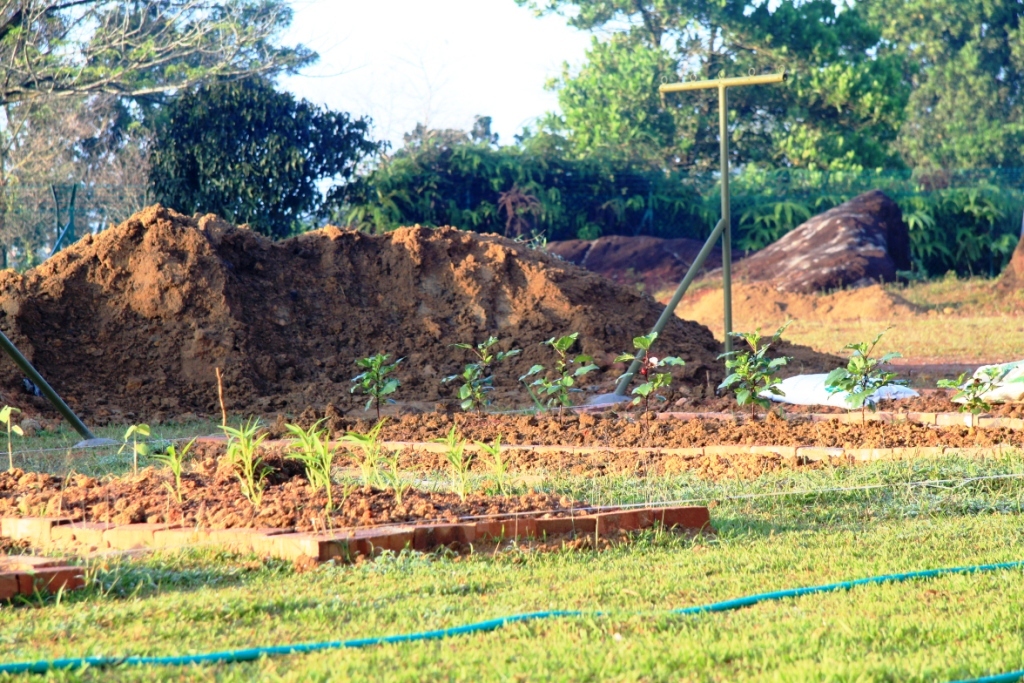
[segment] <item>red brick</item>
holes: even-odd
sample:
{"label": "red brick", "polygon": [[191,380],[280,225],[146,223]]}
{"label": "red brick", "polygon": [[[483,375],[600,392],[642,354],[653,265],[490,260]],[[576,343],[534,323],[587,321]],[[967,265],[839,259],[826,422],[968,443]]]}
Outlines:
{"label": "red brick", "polygon": [[714,455],[726,457],[739,454],[747,454],[751,452],[751,446],[740,444],[735,445],[709,445],[704,447],[704,452],[705,456],[710,456]]}
{"label": "red brick", "polygon": [[0,600],[8,600],[20,594],[20,586],[18,574],[12,573],[0,573]]}
{"label": "red brick", "polygon": [[907,420],[910,422],[926,425],[932,425],[936,424],[936,413],[924,412],[908,412],[906,415]]}
{"label": "red brick", "polygon": [[25,595],[31,595],[38,591],[54,593],[61,589],[68,590],[78,589],[85,585],[83,567],[62,566],[60,567],[42,568],[30,573],[20,573],[18,576],[20,592]]}
{"label": "red brick", "polygon": [[194,528],[171,528],[154,531],[152,546],[164,548],[178,548],[187,547],[208,542],[209,538],[209,534],[207,531]]}
{"label": "red brick", "polygon": [[42,544],[48,544],[51,540],[51,529],[54,525],[70,523],[72,519],[64,517],[26,517],[22,518],[6,518],[0,519],[0,535],[17,540],[27,540]]}
{"label": "red brick", "polygon": [[279,534],[290,533],[293,529],[256,528],[231,528],[229,529],[213,529],[207,531],[210,542],[220,546],[232,552],[241,553],[255,552],[254,539],[259,538],[261,544],[264,537]]}
{"label": "red brick", "polygon": [[940,413],[936,415],[936,425],[941,426],[971,426],[973,416],[969,413]]}
{"label": "red brick", "polygon": [[43,568],[62,566],[65,564],[64,558],[58,558],[27,555],[12,555],[8,556],[0,556],[0,571],[7,572],[11,572],[32,571]]}
{"label": "red brick", "polygon": [[545,535],[550,536],[555,535],[575,533],[579,534],[594,533],[596,526],[596,521],[594,517],[590,516],[575,516],[573,517],[541,518],[536,520],[536,531],[537,535]]}
{"label": "red brick", "polygon": [[842,457],[844,454],[844,449],[840,448],[824,447],[812,447],[797,447],[796,454],[797,458],[803,458],[812,461],[822,460],[828,458]]}
{"label": "red brick", "polygon": [[496,541],[532,537],[537,535],[536,519],[532,517],[516,517],[511,519],[497,520],[491,520],[476,523],[476,539],[481,540],[489,540]]}
{"label": "red brick", "polygon": [[72,540],[80,544],[101,547],[107,547],[107,543],[103,539],[103,532],[116,526],[116,525],[108,523],[75,522],[68,524],[56,526],[51,529],[51,539],[55,541],[63,541]]}
{"label": "red brick", "polygon": [[449,546],[453,544],[464,546],[473,543],[476,539],[477,524],[449,524],[417,525],[413,531],[412,547],[417,550],[426,551],[442,546]]}
{"label": "red brick", "polygon": [[598,534],[605,534],[613,533],[617,531],[633,531],[643,527],[645,520],[649,526],[649,516],[644,514],[641,510],[634,509],[600,513],[593,516],[597,524]]}
{"label": "red brick", "polygon": [[796,456],[796,447],[790,446],[750,446],[750,452],[755,454],[764,453],[774,454],[783,457],[787,457],[791,458]]}
{"label": "red brick", "polygon": [[149,548],[154,546],[154,534],[159,531],[178,527],[168,524],[162,524],[139,523],[113,527],[103,532],[103,538],[112,548],[119,549]]}
{"label": "red brick", "polygon": [[666,527],[670,528],[676,526],[689,529],[699,530],[710,529],[710,514],[708,508],[700,506],[688,506],[686,507],[672,507],[656,509],[654,513],[655,520],[660,522]]}

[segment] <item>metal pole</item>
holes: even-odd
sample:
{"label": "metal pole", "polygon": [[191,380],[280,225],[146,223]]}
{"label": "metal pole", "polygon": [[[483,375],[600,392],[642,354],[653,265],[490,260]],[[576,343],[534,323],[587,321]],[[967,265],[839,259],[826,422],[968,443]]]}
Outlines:
{"label": "metal pole", "polygon": [[721,208],[722,220],[724,224],[722,250],[724,318],[724,335],[725,353],[732,352],[732,334],[731,267],[732,263],[731,246],[731,215],[729,181],[729,146],[728,123],[728,98],[726,85],[720,79],[719,84],[720,153],[721,173]]}
{"label": "metal pole", "polygon": [[[660,335],[669,320],[673,315],[675,309],[690,285],[696,277],[721,234],[725,225],[724,221],[720,220],[689,268],[686,274],[660,316],[652,331]],[[614,393],[615,396],[624,396],[630,382],[640,367],[645,352],[640,348],[627,371],[619,380]]]}
{"label": "metal pole", "polygon": [[39,389],[40,391],[71,425],[78,433],[86,439],[96,439],[92,433],[25,357],[21,353],[5,334],[0,331],[0,346]]}

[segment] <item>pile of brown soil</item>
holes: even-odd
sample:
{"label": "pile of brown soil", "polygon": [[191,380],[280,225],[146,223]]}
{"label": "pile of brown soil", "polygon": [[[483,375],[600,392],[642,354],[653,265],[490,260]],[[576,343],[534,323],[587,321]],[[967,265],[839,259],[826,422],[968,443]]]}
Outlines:
{"label": "pile of brown soil", "polygon": [[230,469],[211,462],[203,463],[193,472],[182,475],[183,502],[179,504],[169,494],[165,484],[172,483],[168,472],[147,468],[137,475],[101,481],[81,474],[67,482],[53,475],[12,470],[0,473],[0,516],[63,516],[77,521],[125,524],[144,522],[181,524],[206,529],[245,528],[293,528],[300,531],[422,521],[455,522],[467,516],[499,516],[530,512],[546,512],[556,517],[586,505],[565,497],[536,493],[519,496],[490,496],[474,493],[461,500],[456,494],[409,489],[398,504],[393,491],[362,487],[344,496],[343,487],[335,485],[335,509],[325,514],[326,496],[322,491],[314,493],[303,476],[275,477],[267,488],[259,509],[241,495],[238,481]]}
{"label": "pile of brown soil", "polygon": [[[502,348],[519,347],[524,353],[495,373],[495,385],[509,393],[506,402],[524,405],[529,401],[516,379],[536,362],[551,366],[553,354],[541,341],[578,330],[582,351],[593,355],[602,372],[586,379],[604,391],[624,368],[612,362],[615,355],[631,348],[632,337],[651,328],[663,308],[652,299],[558,259],[503,238],[448,229],[404,228],[381,236],[328,227],[277,243],[211,216],[194,219],[156,205],[96,236],[89,236],[23,276],[7,270],[0,275],[0,326],[76,410],[95,423],[171,419],[189,412],[216,412],[215,367],[223,368],[228,409],[233,412],[267,414],[332,403],[344,411],[363,402],[349,393],[356,359],[384,351],[404,359],[396,375],[403,381],[396,400],[428,402],[454,397],[455,387],[440,385],[441,377],[458,372],[473,356],[449,345],[499,336]],[[688,363],[676,373],[677,385],[716,383],[723,377],[719,345],[705,326],[673,319],[656,345],[658,353],[680,356]],[[6,402],[21,402],[21,375],[11,362],[0,362],[0,382]]]}

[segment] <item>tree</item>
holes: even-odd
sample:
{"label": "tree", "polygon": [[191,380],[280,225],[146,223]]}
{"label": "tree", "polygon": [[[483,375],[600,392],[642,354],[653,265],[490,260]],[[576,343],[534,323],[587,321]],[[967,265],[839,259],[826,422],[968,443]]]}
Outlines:
{"label": "tree", "polygon": [[[351,178],[359,163],[384,148],[368,138],[370,120],[363,118],[353,120],[347,113],[329,111],[276,90],[265,79],[255,78],[240,81],[218,82],[184,93],[168,106],[165,120],[158,128],[151,158],[150,184],[156,200],[183,212],[213,212],[233,222],[244,223],[269,236],[284,237],[294,233],[310,216],[325,214],[343,196],[344,182]],[[323,197],[317,186],[323,180],[335,180],[335,186]]]}

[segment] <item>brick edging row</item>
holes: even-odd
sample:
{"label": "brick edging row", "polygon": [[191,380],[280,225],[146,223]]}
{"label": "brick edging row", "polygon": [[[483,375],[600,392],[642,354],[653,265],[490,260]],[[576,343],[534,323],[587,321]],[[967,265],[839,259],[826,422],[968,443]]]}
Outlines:
{"label": "brick edging row", "polygon": [[[1003,428],[1015,430],[1024,430],[1024,419],[1020,418],[981,416],[973,416],[969,413],[951,412],[942,413],[922,412],[898,412],[888,411],[868,412],[863,415],[859,411],[844,413],[790,413],[788,418],[802,418],[816,422],[834,421],[846,424],[863,424],[867,422],[878,422],[895,424],[908,423],[944,427],[971,427],[973,418],[973,426],[979,428]],[[750,420],[746,414],[727,412],[683,412],[669,411],[656,414],[657,419],[666,420],[670,419],[691,420],[700,419],[734,421]]]}

